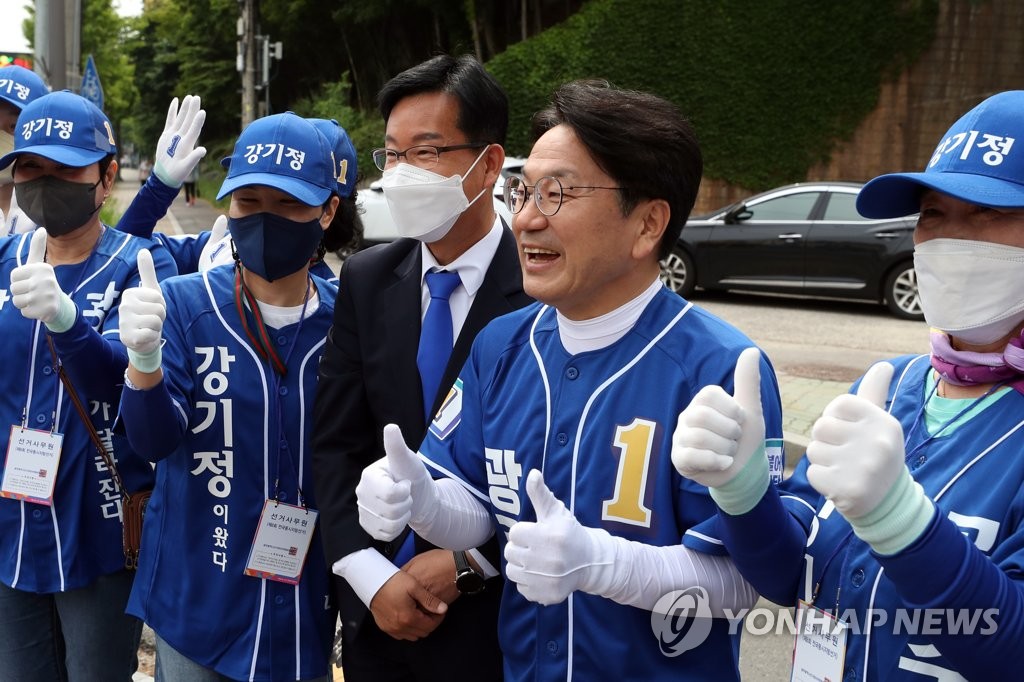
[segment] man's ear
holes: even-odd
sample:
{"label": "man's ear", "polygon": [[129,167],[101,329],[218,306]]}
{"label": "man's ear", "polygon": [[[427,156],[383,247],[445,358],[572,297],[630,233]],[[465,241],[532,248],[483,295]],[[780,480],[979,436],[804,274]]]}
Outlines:
{"label": "man's ear", "polygon": [[501,171],[505,158],[505,153],[503,147],[498,144],[490,144],[479,163],[485,169],[484,184],[487,187],[493,187],[497,181]]}
{"label": "man's ear", "polygon": [[637,232],[632,254],[636,259],[641,260],[648,258],[653,253],[656,261],[660,245],[670,220],[671,214],[671,207],[665,199],[650,199],[641,201],[634,210],[634,214],[639,222],[639,228]]}

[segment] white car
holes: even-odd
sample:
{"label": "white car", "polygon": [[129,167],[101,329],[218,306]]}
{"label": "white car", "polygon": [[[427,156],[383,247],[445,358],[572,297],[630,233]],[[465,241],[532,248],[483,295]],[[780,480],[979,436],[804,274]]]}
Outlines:
{"label": "white car", "polygon": [[[380,184],[380,180],[375,180],[366,188],[359,189],[357,202],[361,209],[361,217],[364,230],[362,246],[365,247],[392,241],[400,237],[394,224]],[[505,204],[503,197],[504,182],[507,177],[520,176],[526,159],[517,157],[506,157],[499,177],[494,188],[493,199],[496,211],[510,226],[512,216]]]}

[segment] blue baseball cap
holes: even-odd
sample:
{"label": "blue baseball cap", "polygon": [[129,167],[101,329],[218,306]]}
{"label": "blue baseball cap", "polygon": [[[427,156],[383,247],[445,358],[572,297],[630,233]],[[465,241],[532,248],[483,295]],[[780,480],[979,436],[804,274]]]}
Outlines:
{"label": "blue baseball cap", "polygon": [[254,185],[267,186],[288,193],[307,205],[322,205],[332,193],[338,190],[332,160],[332,151],[327,140],[311,122],[290,112],[264,117],[253,122],[243,130],[236,143],[232,155],[220,161],[229,170],[217,196],[218,200],[239,188]]}
{"label": "blue baseball cap", "polygon": [[86,99],[69,91],[65,90],[44,95],[25,106],[18,118],[15,133],[15,146],[13,151],[0,158],[0,171],[10,165],[21,154],[32,153],[71,167],[85,167],[117,152],[111,122],[96,106]]}
{"label": "blue baseball cap", "polygon": [[49,89],[40,76],[28,69],[17,65],[8,65],[0,69],[0,100],[6,101],[20,110],[36,99],[48,93]]}
{"label": "blue baseball cap", "polygon": [[308,119],[327,140],[333,151],[334,163],[338,188],[337,193],[343,198],[349,197],[355,189],[357,174],[357,161],[355,148],[346,130],[333,119]]}
{"label": "blue baseball cap", "polygon": [[920,212],[920,194],[928,188],[971,204],[999,208],[1024,208],[1024,90],[1000,92],[985,100],[958,120],[941,139],[923,172],[885,174],[873,179],[861,189],[856,202],[857,211],[866,218],[888,218],[904,216]]}

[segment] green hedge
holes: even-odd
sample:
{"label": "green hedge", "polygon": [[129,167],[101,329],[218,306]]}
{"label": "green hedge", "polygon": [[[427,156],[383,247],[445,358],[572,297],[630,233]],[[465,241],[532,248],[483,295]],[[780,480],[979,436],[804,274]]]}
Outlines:
{"label": "green hedge", "polygon": [[757,190],[804,179],[811,165],[827,159],[836,141],[848,139],[862,119],[875,108],[882,81],[893,78],[924,51],[934,37],[939,0],[772,1],[758,0],[594,0],[567,21],[510,48],[486,64],[510,94],[511,109],[508,153],[526,155],[531,147],[529,117],[549,101],[551,93],[561,82],[579,78],[604,78],[618,86],[653,92],[675,102],[694,123],[705,153],[705,175]]}

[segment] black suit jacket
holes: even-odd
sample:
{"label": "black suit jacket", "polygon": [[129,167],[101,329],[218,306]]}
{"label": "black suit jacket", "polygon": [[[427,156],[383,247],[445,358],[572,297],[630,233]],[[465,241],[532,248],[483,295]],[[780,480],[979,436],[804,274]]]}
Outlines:
{"label": "black suit jacket", "polygon": [[[328,336],[321,363],[314,415],[315,420],[312,456],[323,543],[329,564],[351,553],[371,546],[371,539],[359,526],[355,489],[364,467],[383,456],[382,429],[388,422],[399,425],[410,449],[417,450],[426,432],[422,393],[416,359],[421,322],[421,254],[419,241],[404,239],[354,254],[342,266],[333,328]],[[514,235],[505,227],[499,245],[455,344],[431,412],[435,412],[464,364],[475,336],[490,320],[533,302],[525,293]],[[344,580],[335,576],[335,586],[346,639],[373,619],[366,619],[367,610]],[[423,642],[442,635],[448,621],[457,620],[465,602],[483,595],[455,600],[443,625]],[[398,540],[379,547],[390,559],[399,545]]]}

